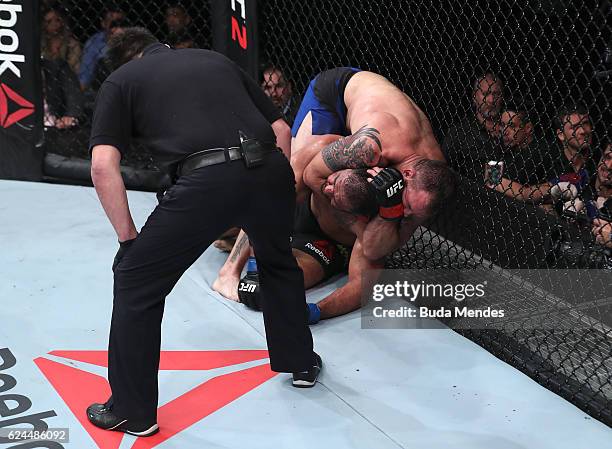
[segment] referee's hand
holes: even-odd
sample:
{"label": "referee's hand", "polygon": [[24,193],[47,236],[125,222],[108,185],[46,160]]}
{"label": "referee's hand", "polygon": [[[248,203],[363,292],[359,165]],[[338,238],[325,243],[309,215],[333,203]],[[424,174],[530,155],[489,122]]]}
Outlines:
{"label": "referee's hand", "polygon": [[136,239],[136,238],[128,240],[127,240],[123,242],[119,242],[119,248],[115,256],[112,266],[112,271],[114,272],[116,268],[127,252],[133,243]]}

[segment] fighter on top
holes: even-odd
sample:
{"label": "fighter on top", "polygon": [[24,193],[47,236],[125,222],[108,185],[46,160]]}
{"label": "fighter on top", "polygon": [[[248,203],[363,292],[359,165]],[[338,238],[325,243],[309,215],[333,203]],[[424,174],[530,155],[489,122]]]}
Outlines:
{"label": "fighter on top", "polygon": [[[450,198],[454,192],[456,176],[447,166],[428,120],[412,100],[381,75],[352,68],[336,68],[319,74],[310,84],[297,114],[292,133],[292,165],[296,178],[298,201],[292,245],[294,255],[304,273],[305,288],[310,287],[338,273],[348,271],[348,282],[318,303],[309,305],[309,322],[314,323],[321,318],[328,318],[350,312],[360,307],[361,276],[365,270],[383,267],[384,258],[405,243],[417,227],[435,214]],[[229,299],[238,300],[239,277],[248,256],[246,236],[241,235],[213,285],[214,289]],[[372,188],[368,189],[363,173],[368,168]],[[374,215],[369,212],[374,197]],[[258,302],[252,298],[244,302],[253,304]]]}

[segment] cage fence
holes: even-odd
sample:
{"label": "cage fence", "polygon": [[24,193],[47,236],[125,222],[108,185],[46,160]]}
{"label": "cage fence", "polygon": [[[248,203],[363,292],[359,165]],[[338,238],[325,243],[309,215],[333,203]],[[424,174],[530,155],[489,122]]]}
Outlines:
{"label": "cage fence", "polygon": [[[384,75],[412,98],[427,115],[448,162],[461,176],[458,200],[386,261],[389,268],[485,269],[492,279],[511,269],[532,269],[539,277],[514,287],[507,303],[530,310],[547,307],[549,315],[558,307],[572,307],[575,329],[535,329],[510,320],[503,329],[456,330],[608,425],[612,425],[612,302],[608,296],[594,300],[584,292],[591,287],[610,291],[611,262],[612,182],[611,110],[612,84],[612,4],[607,0],[545,0],[530,2],[473,0],[467,3],[448,0],[387,2],[323,0],[301,1],[263,0],[258,2],[260,81],[263,87],[291,124],[309,80],[325,69],[341,66],[357,67]],[[57,167],[65,160],[88,160],[87,141],[96,91],[109,73],[103,56],[107,37],[127,26],[146,26],[163,41],[177,48],[212,47],[212,31],[209,1],[158,2],[143,0],[120,2],[42,1],[41,23],[47,164]],[[134,145],[122,162],[130,169],[159,171],[146,147]],[[554,290],[546,273],[563,269],[575,287]],[[540,303],[534,289],[544,285],[557,300]],[[160,177],[147,181],[153,189]]]}

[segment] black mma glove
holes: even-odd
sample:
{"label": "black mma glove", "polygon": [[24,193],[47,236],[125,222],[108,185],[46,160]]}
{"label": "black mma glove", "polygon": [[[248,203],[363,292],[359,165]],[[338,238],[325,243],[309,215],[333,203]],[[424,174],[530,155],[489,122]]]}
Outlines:
{"label": "black mma glove", "polygon": [[238,293],[239,301],[247,306],[247,307],[257,311],[262,311],[262,306],[261,295],[259,285],[259,279],[256,260],[255,256],[249,256],[247,263],[247,271],[245,276],[239,281],[238,288]]}
{"label": "black mma glove", "polygon": [[257,272],[248,272],[240,281],[238,285],[238,293],[239,301],[252,310],[260,311],[262,310],[261,297],[259,286],[259,280]]}
{"label": "black mma glove", "polygon": [[394,168],[388,167],[378,173],[372,180],[370,184],[374,191],[379,208],[379,216],[385,220],[390,221],[398,221],[403,218],[404,208],[402,200],[402,196],[404,188],[404,182],[402,174]]}
{"label": "black mma glove", "polygon": [[120,247],[119,248],[115,256],[112,266],[112,271],[114,272],[117,266],[120,262],[131,246],[136,239],[134,237],[134,239],[123,241],[125,242],[119,242]]}

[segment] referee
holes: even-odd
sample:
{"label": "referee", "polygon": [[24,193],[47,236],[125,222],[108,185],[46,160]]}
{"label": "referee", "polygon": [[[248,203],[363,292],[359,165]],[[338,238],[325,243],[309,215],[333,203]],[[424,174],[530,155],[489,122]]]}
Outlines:
{"label": "referee", "polygon": [[[113,395],[105,404],[92,404],[87,410],[88,419],[100,428],[146,437],[157,432],[158,372],[161,336],[161,323],[166,297],[185,271],[222,232],[231,227],[241,227],[247,232],[257,257],[263,303],[264,320],[272,371],[293,373],[293,386],[306,387],[314,385],[321,368],[321,359],[313,351],[312,337],[307,322],[303,275],[292,255],[290,243],[295,203],[294,175],[289,165],[290,147],[289,129],[278,110],[254,81],[229,59],[215,52],[197,49],[173,50],[162,44],[144,28],[128,28],[109,42],[107,57],[117,69],[104,82],[97,96],[91,134],[92,178],[100,201],[118,236],[120,247],[114,262],[114,301],[109,343],[108,376]],[[166,193],[138,234],[130,214],[125,187],[120,174],[120,160],[134,137],[149,145],[158,162],[176,176],[176,182]]]}

